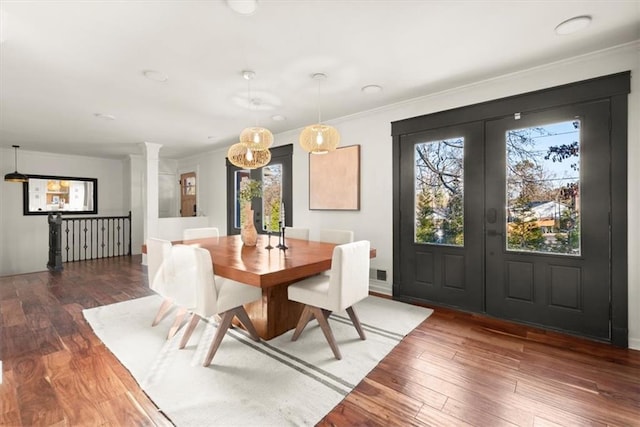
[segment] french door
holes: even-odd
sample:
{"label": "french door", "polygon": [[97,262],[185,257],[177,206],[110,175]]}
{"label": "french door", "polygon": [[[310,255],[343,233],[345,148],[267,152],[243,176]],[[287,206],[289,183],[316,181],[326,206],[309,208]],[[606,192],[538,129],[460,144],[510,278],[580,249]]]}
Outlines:
{"label": "french door", "polygon": [[400,137],[399,170],[400,203],[399,252],[401,286],[394,288],[394,296],[430,301],[597,338],[608,339],[610,335],[610,168],[609,101],[603,100],[494,119],[441,127]]}
{"label": "french door", "polygon": [[401,239],[400,262],[403,277],[402,296],[440,302],[457,307],[476,310],[483,310],[483,209],[483,190],[484,157],[482,141],[482,121],[456,126],[439,128],[401,138],[401,184],[405,191],[401,200],[401,212],[400,231]]}
{"label": "french door", "polygon": [[570,331],[598,338],[609,338],[610,300],[610,180],[609,101],[601,101],[524,115],[517,121],[513,116],[487,122],[485,153],[493,166],[486,168],[486,310],[489,314]]}

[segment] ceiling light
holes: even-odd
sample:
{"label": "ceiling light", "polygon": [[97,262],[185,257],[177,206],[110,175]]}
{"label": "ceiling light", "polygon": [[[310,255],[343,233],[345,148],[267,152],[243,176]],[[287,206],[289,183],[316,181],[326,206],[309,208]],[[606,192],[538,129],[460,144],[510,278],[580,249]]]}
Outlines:
{"label": "ceiling light", "polygon": [[591,16],[585,15],[571,18],[559,24],[555,29],[556,34],[561,35],[566,35],[574,33],[579,31],[589,26],[592,20]]}
{"label": "ceiling light", "polygon": [[107,120],[114,120],[116,119],[115,116],[109,114],[99,113],[94,113],[94,116],[97,118]]}
{"label": "ceiling light", "polygon": [[22,174],[17,171],[17,149],[20,147],[17,145],[11,145],[14,149],[15,165],[15,172],[11,173],[5,174],[4,179],[5,181],[10,182],[14,182],[21,183],[28,182],[28,178],[26,175]]}
{"label": "ceiling light", "polygon": [[378,85],[367,85],[363,87],[362,86],[361,90],[363,93],[368,94],[376,94],[382,92],[382,87]]}
{"label": "ceiling light", "polygon": [[229,8],[235,12],[242,15],[251,15],[256,11],[257,7],[257,0],[227,0],[226,2]]}
{"label": "ceiling light", "polygon": [[326,75],[322,73],[315,73],[311,77],[318,82],[318,98],[317,102],[318,108],[318,123],[305,127],[301,133],[298,141],[304,150],[312,154],[325,154],[336,149],[340,141],[340,136],[338,132],[334,127],[327,125],[321,123],[320,104],[320,85],[321,81],[326,79]]}
{"label": "ceiling light", "polygon": [[168,76],[165,74],[161,72],[154,70],[143,70],[143,74],[147,79],[158,82],[165,82],[168,80]]}

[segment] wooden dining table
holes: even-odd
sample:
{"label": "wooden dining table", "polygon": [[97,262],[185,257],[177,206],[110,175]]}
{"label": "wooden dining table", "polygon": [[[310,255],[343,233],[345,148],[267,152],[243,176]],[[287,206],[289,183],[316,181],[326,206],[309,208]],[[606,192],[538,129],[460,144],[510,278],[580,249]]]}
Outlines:
{"label": "wooden dining table", "polygon": [[[282,250],[275,247],[278,243],[278,236],[271,236],[272,249],[266,249],[270,238],[266,235],[259,235],[256,246],[244,246],[239,235],[197,239],[173,243],[196,244],[210,252],[216,275],[262,288],[262,299],[246,305],[245,308],[261,338],[268,340],[295,328],[303,308],[303,304],[288,300],[287,289],[288,285],[330,269],[334,244],[321,242],[293,239],[286,239],[287,250]],[[371,249],[370,256],[375,258],[377,250]]]}

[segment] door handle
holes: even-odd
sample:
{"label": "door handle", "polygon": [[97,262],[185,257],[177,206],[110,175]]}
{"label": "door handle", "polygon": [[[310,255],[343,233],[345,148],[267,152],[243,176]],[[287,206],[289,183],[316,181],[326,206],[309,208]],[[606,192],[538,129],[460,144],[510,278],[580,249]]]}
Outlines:
{"label": "door handle", "polygon": [[493,224],[496,223],[497,219],[497,210],[493,208],[489,208],[491,209],[488,209],[486,215],[486,219],[489,224]]}
{"label": "door handle", "polygon": [[503,236],[503,233],[495,230],[487,230],[487,235],[490,236]]}

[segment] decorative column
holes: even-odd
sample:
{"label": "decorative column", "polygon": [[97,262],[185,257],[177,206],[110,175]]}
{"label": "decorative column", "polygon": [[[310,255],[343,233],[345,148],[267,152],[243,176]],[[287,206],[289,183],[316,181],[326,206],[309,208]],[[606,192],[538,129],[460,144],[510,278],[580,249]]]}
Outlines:
{"label": "decorative column", "polygon": [[158,236],[158,228],[159,208],[158,204],[159,198],[159,184],[158,180],[159,168],[159,150],[163,145],[149,142],[145,142],[141,144],[143,146],[145,158],[145,180],[143,206],[144,218],[144,242],[149,237]]}

